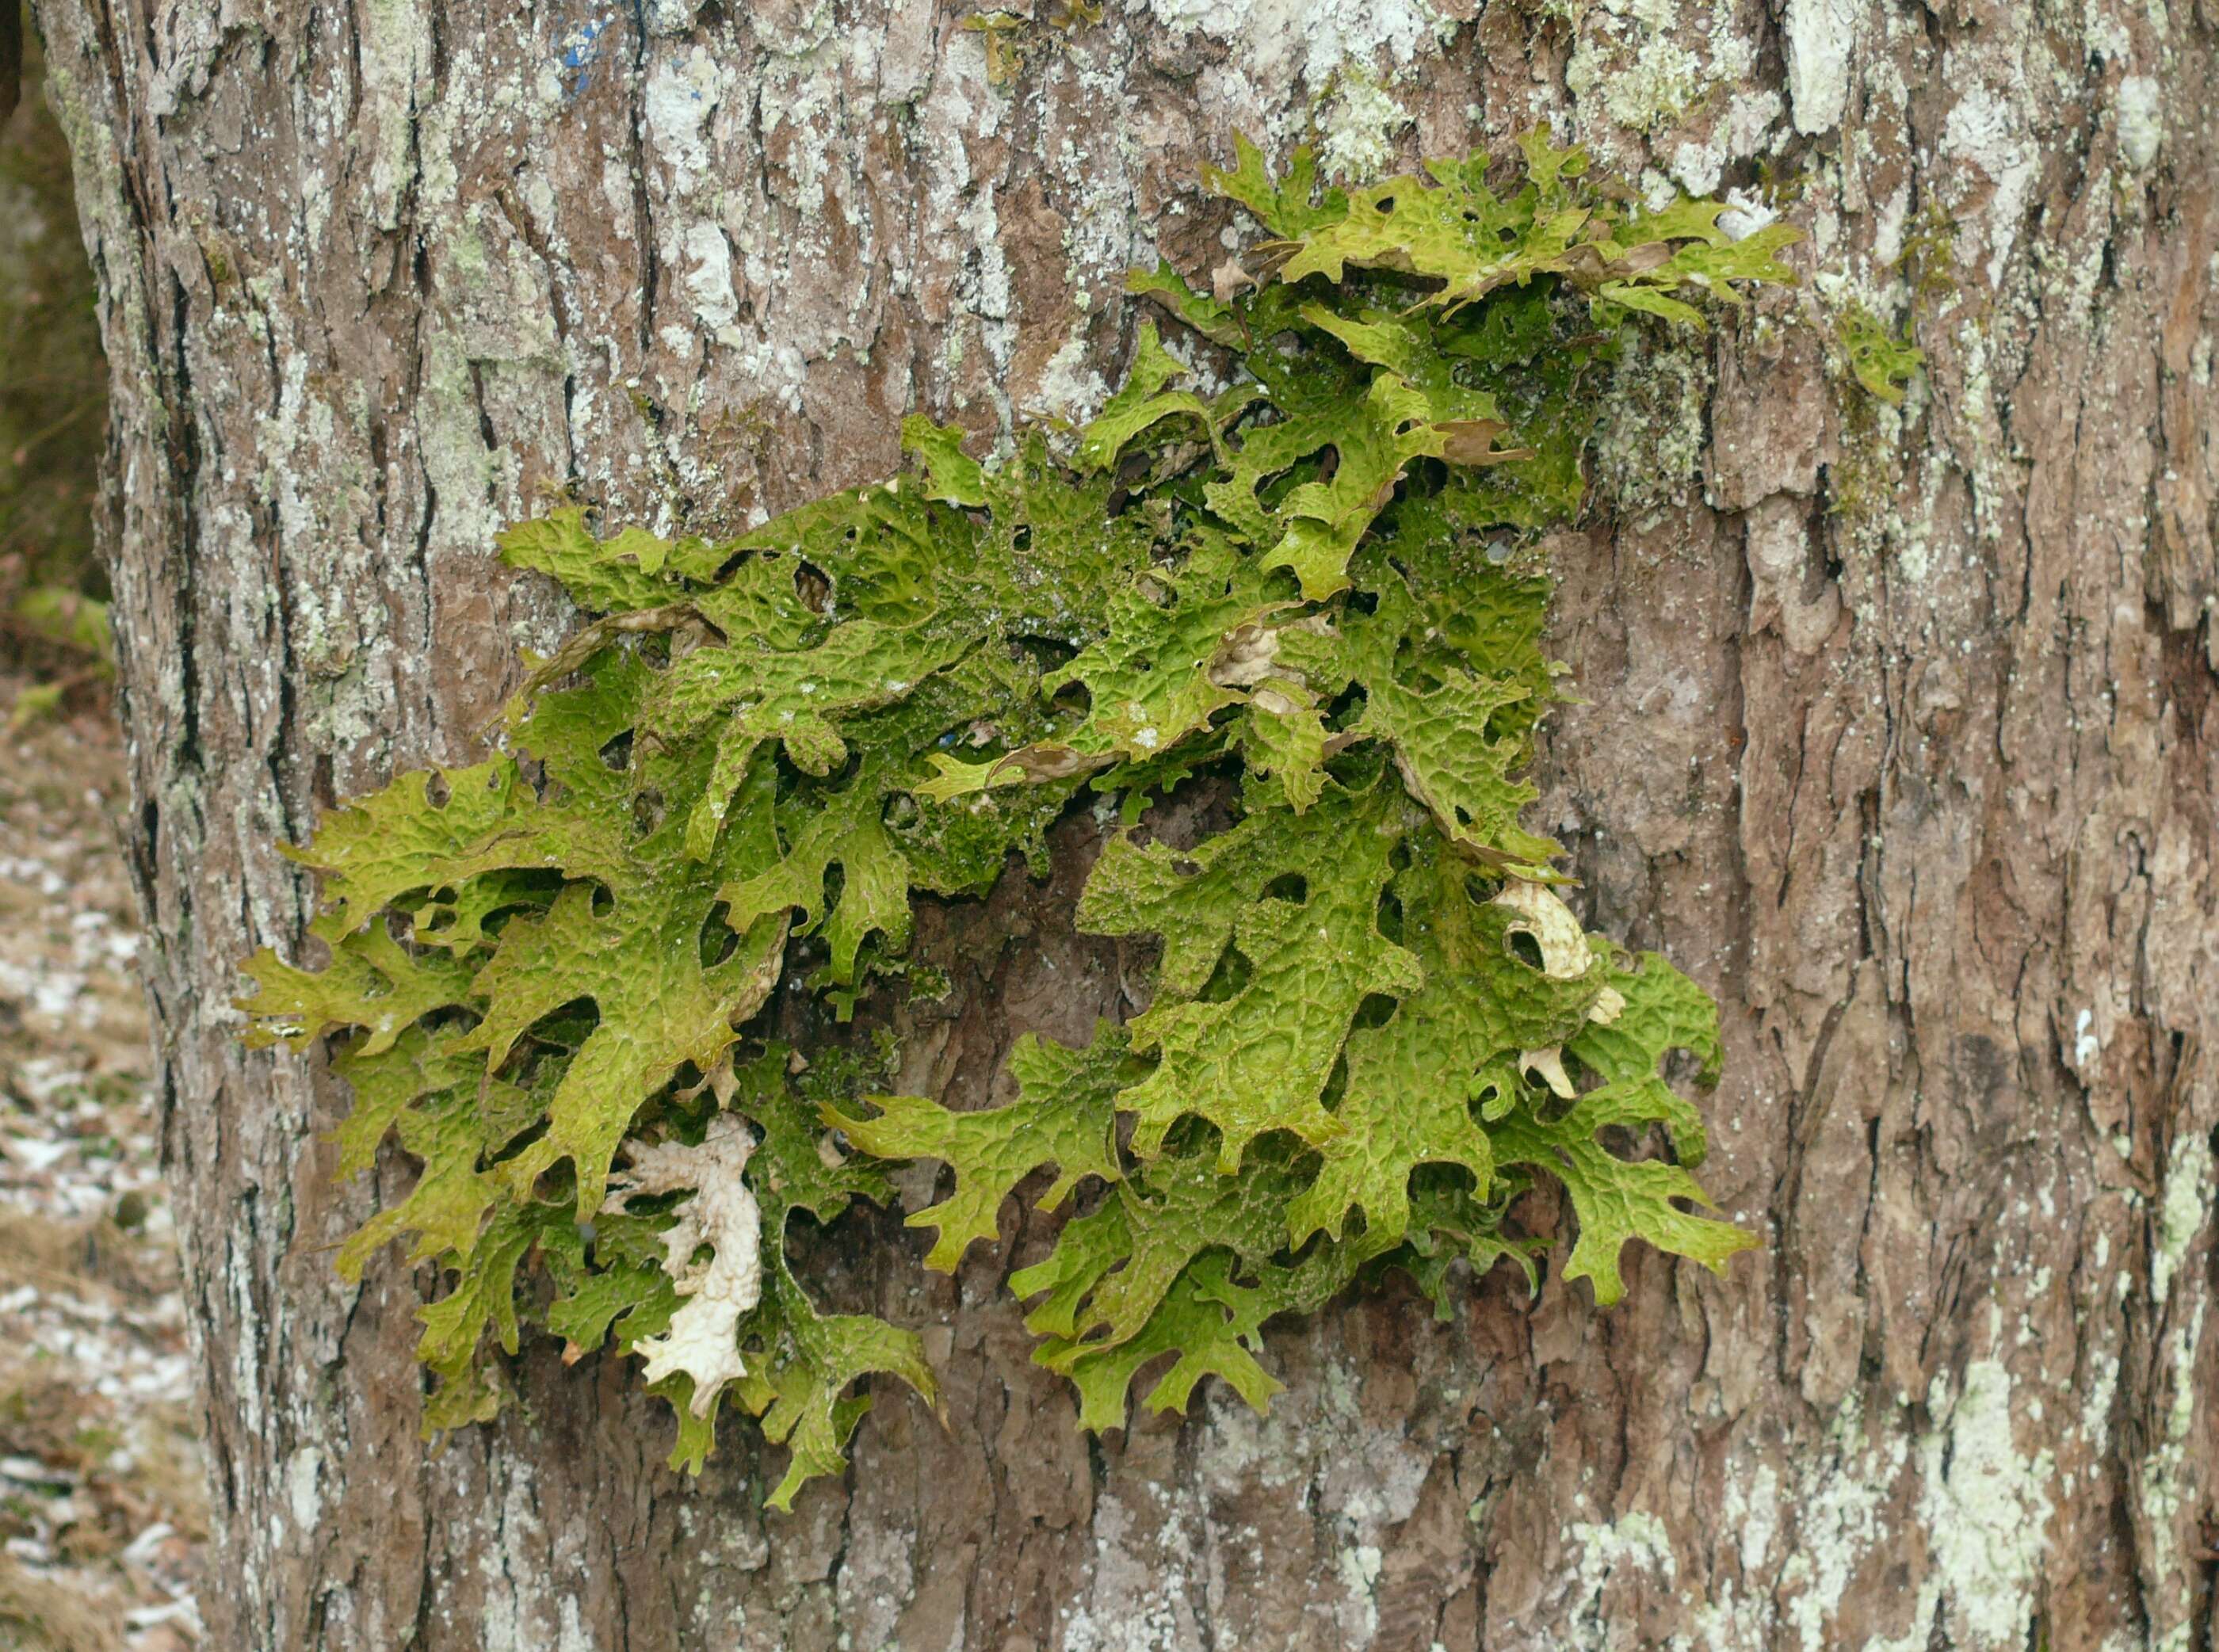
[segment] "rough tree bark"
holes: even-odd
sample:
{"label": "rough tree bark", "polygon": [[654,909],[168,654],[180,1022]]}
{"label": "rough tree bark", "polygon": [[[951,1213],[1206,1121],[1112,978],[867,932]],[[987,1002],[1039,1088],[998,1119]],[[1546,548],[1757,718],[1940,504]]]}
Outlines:
{"label": "rough tree bark", "polygon": [[[112,556],[170,1151],[207,1392],[218,1538],[204,1608],[224,1648],[1165,1647],[2210,1648],[2219,1338],[2210,1197],[2219,1092],[2215,655],[2219,18],[2210,0],[1547,5],[1395,0],[1086,9],[1038,0],[1009,84],[943,0],[655,0],[517,8],[445,0],[36,0],[73,141],[114,377]],[[395,1264],[344,1289],[325,1253],[370,1199],[328,1178],[329,1079],[235,1045],[235,960],[299,939],[309,893],[271,845],[402,764],[471,760],[519,640],[546,647],[565,624],[555,598],[492,561],[493,531],[565,491],[625,519],[710,531],[893,466],[898,416],[923,407],[991,435],[1026,413],[1083,413],[1131,340],[1120,272],[1158,252],[1208,268],[1228,219],[1196,185],[1240,127],[1284,146],[1315,125],[1339,166],[1495,144],[1548,119],[1629,177],[1778,188],[1820,283],[1632,365],[1618,387],[1594,525],[1561,540],[1559,646],[1590,704],[1561,717],[1547,750],[1545,821],[1570,843],[1595,925],[1669,950],[1724,1000],[1731,1052],[1709,1182],[1769,1243],[1721,1280],[1641,1256],[1617,1312],[1552,1282],[1532,1305],[1501,1274],[1446,1327],[1393,1295],[1271,1333],[1288,1392],[1261,1423],[1226,1396],[1089,1446],[1057,1382],[1035,1370],[992,1258],[928,1283],[915,1236],[867,1222],[819,1247],[897,1319],[936,1325],[946,1423],[886,1392],[847,1480],[770,1518],[743,1428],[698,1483],[663,1470],[668,1427],[616,1363],[521,1362],[529,1411],[434,1451],[419,1446],[412,1316],[426,1282]],[[978,1096],[1015,1030],[1077,1032],[1119,992],[1116,958],[1055,927],[1058,890],[1016,890],[927,926],[967,989],[952,1020],[907,1028],[911,1080]],[[1845,376],[1842,338],[1864,315],[1914,326],[1928,375],[1898,415]]]}

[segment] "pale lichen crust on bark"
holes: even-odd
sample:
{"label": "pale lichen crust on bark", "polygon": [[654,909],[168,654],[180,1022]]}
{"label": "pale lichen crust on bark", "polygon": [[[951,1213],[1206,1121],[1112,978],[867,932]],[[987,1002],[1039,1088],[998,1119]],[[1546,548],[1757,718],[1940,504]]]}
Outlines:
{"label": "pale lichen crust on bark", "polygon": [[725,1383],[747,1375],[739,1348],[738,1323],[761,1299],[760,1210],[743,1174],[755,1146],[751,1132],[737,1113],[713,1116],[698,1145],[674,1140],[631,1146],[627,1167],[612,1176],[601,1212],[608,1216],[626,1214],[633,1198],[680,1193],[694,1195],[677,1208],[675,1222],[661,1234],[664,1270],[685,1302],[673,1316],[668,1331],[635,1343],[634,1351],[644,1357],[643,1376],[651,1385],[683,1373],[691,1383],[690,1412],[698,1418],[710,1415]]}
{"label": "pale lichen crust on bark", "polygon": [[[1550,1236],[1520,1230],[1510,1208],[1539,1181],[1562,1183],[1578,1225],[1565,1272],[1614,1301],[1630,1239],[1719,1268],[1752,1237],[1701,1214],[1702,1117],[1665,1079],[1676,1052],[1715,1079],[1716,1008],[1666,960],[1587,933],[1557,891],[1557,845],[1522,827],[1532,736],[1558,679],[1540,643],[1549,585],[1529,546],[1578,512],[1601,368],[1637,328],[1691,326],[1737,282],[1787,280],[1777,227],[1734,239],[1713,202],[1627,207],[1588,179],[1585,156],[1532,138],[1514,168],[1475,157],[1352,191],[1320,189],[1307,154],[1275,179],[1250,146],[1210,181],[1264,231],[1199,289],[1167,266],[1133,277],[1174,327],[1142,326],[1126,382],[1076,434],[1034,431],[995,463],[968,456],[955,430],[912,418],[904,475],[805,506],[724,543],[594,531],[576,507],[512,528],[501,554],[558,580],[593,619],[511,701],[500,755],[473,767],[411,774],[330,816],[296,857],[322,876],[321,968],[255,957],[251,1039],[304,1048],[329,1035],[355,1095],[342,1167],[364,1169],[389,1133],[422,1167],[414,1188],[349,1241],[343,1270],[403,1233],[452,1283],[423,1314],[431,1430],[494,1415],[526,1320],[566,1339],[572,1359],[612,1341],[679,1413],[677,1461],[699,1465],[728,1394],[792,1453],[774,1503],[842,1463],[872,1371],[934,1393],[919,1337],[876,1318],[821,1312],[788,1262],[786,1219],[890,1196],[884,1161],[943,1160],[953,1190],[910,1220],[939,1230],[928,1264],[951,1270],[1029,1176],[1054,1170],[1042,1204],[1080,1203],[1046,1259],[1012,1276],[1043,1364],[1070,1377],[1088,1428],[1120,1426],[1144,1370],[1150,1408],[1178,1410],[1211,1374],[1261,1408],[1277,1386],[1257,1357],[1265,1322],[1400,1268],[1448,1315],[1452,1264],[1534,1266]],[[1019,1099],[983,1112],[883,1093],[853,1055],[771,1045],[749,1031],[777,983],[799,973],[842,1015],[902,962],[915,895],[981,895],[1086,791],[1116,830],[1085,884],[1078,928],[1160,947],[1148,1008],[1076,1049],[1028,1037],[1010,1059]],[[1158,837],[1161,800],[1203,786],[1223,800],[1199,842]]]}

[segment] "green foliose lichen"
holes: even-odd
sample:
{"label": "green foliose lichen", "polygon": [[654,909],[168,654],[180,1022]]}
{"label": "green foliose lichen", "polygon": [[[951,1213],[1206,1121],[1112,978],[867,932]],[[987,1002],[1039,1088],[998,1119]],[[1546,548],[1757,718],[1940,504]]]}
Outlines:
{"label": "green foliose lichen", "polygon": [[1836,334],[1849,370],[1868,394],[1891,406],[1901,405],[1905,388],[1924,363],[1924,353],[1897,333],[1867,304],[1853,301],[1836,316]]}
{"label": "green foliose lichen", "polygon": [[[1613,1301],[1629,1239],[1717,1267],[1752,1239],[1700,1214],[1702,1120],[1663,1076],[1678,1051],[1715,1076],[1714,1007],[1666,961],[1586,934],[1553,889],[1555,844],[1522,826],[1532,736],[1557,680],[1541,644],[1547,581],[1506,547],[1576,514],[1601,373],[1625,330],[1786,275],[1781,229],[1732,242],[1706,202],[1638,212],[1588,185],[1583,155],[1532,139],[1507,185],[1482,157],[1353,191],[1319,190],[1308,156],[1275,179],[1250,146],[1211,181],[1265,233],[1207,293],[1166,267],[1133,280],[1186,336],[1178,353],[1146,326],[1126,382],[1061,459],[1035,433],[1002,463],[973,461],[953,429],[909,420],[905,474],[817,501],[722,543],[594,531],[575,506],[512,529],[504,557],[558,579],[594,620],[538,669],[507,711],[502,754],[475,767],[411,775],[330,817],[295,858],[321,876],[323,968],[252,960],[251,1040],[333,1040],[355,1097],[342,1162],[362,1170],[391,1135],[422,1173],[340,1253],[348,1274],[398,1236],[450,1282],[422,1314],[433,1430],[494,1415],[524,1325],[637,1355],[680,1415],[676,1461],[698,1465],[728,1400],[792,1451],[774,1503],[842,1464],[867,1373],[892,1373],[930,1399],[934,1379],[913,1331],[819,1309],[786,1254],[787,1218],[890,1197],[883,1161],[944,1160],[953,1191],[911,1220],[938,1230],[927,1264],[951,1270],[1027,1177],[1053,1171],[1042,1204],[1081,1203],[1046,1259],[1013,1276],[1044,1364],[1070,1376],[1086,1427],[1118,1425],[1145,1371],[1149,1407],[1178,1408],[1213,1373],[1260,1407],[1277,1386],[1258,1358],[1264,1322],[1399,1267],[1448,1313],[1452,1264],[1533,1265],[1549,1236],[1516,1231],[1508,1207],[1538,1182],[1562,1184],[1579,1227],[1566,1270]],[[983,1113],[890,1094],[835,1049],[797,1054],[749,1033],[805,936],[815,988],[842,1012],[905,962],[914,895],[980,896],[1016,856],[1042,867],[1048,826],[1087,790],[1123,804],[1075,916],[1081,930],[1159,945],[1153,1003],[1077,1050],[1028,1037],[1010,1057],[1020,1099]],[[1210,774],[1238,801],[1225,829],[1178,848],[1149,835],[1150,800]]]}

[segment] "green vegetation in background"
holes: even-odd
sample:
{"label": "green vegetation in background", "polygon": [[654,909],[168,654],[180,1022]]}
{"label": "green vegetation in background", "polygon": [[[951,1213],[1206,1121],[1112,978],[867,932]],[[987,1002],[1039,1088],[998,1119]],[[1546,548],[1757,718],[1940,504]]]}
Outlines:
{"label": "green vegetation in background", "polygon": [[11,118],[0,124],[0,642],[16,665],[40,680],[17,700],[16,717],[52,705],[71,684],[104,675],[109,650],[105,609],[106,581],[93,547],[92,531],[106,422],[107,371],[98,335],[93,276],[79,235],[66,141],[44,96],[39,45],[26,20],[22,96]]}
{"label": "green vegetation in background", "polygon": [[[889,1161],[942,1160],[953,1189],[911,1221],[938,1230],[927,1264],[952,1270],[1026,1177],[1052,1170],[1045,1204],[1078,1203],[1047,1258],[1012,1276],[1043,1364],[1070,1378],[1088,1428],[1121,1425],[1137,1382],[1149,1407],[1181,1409],[1207,1375],[1262,1407],[1277,1386],[1258,1358],[1264,1322],[1399,1269],[1449,1314],[1452,1265],[1533,1267],[1551,1240],[1512,1215],[1529,1188],[1561,1186],[1578,1227],[1564,1272],[1613,1302],[1630,1239],[1718,1268],[1753,1239],[1700,1212],[1704,1122],[1664,1075],[1676,1060],[1712,1082],[1719,1056],[1715,1006],[1667,960],[1587,933],[1556,891],[1557,846],[1523,826],[1534,728],[1558,696],[1543,640],[1549,582],[1522,545],[1577,516],[1602,375],[1637,328],[1694,325],[1739,281],[1784,281],[1785,227],[1732,241],[1712,202],[1632,209],[1586,180],[1586,156],[1532,138],[1518,169],[1475,157],[1358,190],[1321,189],[1307,153],[1275,178],[1251,145],[1209,181],[1264,231],[1202,291],[1167,265],[1133,279],[1174,329],[1142,323],[1127,378],[1064,458],[1035,430],[996,463],[973,458],[959,430],[911,419],[904,475],[814,502],[724,543],[596,531],[575,506],[509,530],[503,556],[556,579],[594,619],[538,669],[507,711],[504,750],[474,767],[412,774],[329,817],[295,857],[321,877],[320,969],[254,958],[250,1040],[302,1048],[331,1035],[355,1097],[342,1162],[365,1169],[391,1134],[422,1171],[341,1252],[349,1274],[395,1236],[450,1282],[423,1314],[432,1429],[493,1416],[524,1324],[634,1354],[680,1417],[675,1460],[698,1465],[728,1400],[792,1449],[780,1506],[810,1476],[839,1471],[870,1371],[934,1390],[918,1337],[875,1317],[824,1312],[787,1258],[788,1219],[890,1198]],[[1151,1006],[1076,1049],[1027,1036],[1010,1058],[1016,1101],[981,1112],[905,1095],[836,1046],[793,1051],[744,1034],[780,981],[804,978],[838,1014],[904,960],[914,895],[980,896],[1017,860],[1043,870],[1048,827],[1085,793],[1112,834],[1078,901],[1078,929],[1159,945]],[[1199,783],[1223,799],[1230,822],[1191,843],[1153,836],[1157,803]]]}

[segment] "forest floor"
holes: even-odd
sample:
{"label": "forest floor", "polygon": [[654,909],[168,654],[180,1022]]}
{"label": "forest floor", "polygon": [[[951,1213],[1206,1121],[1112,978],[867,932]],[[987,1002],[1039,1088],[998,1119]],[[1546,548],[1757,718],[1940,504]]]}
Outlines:
{"label": "forest floor", "polygon": [[[0,1646],[54,1652],[172,1652],[201,1642],[195,1594],[206,1526],[205,1496],[173,1229],[162,1181],[144,1004],[133,964],[140,938],[115,822],[125,791],[120,737],[103,705],[84,705],[0,736]],[[0,678],[0,711],[21,684]]]}

